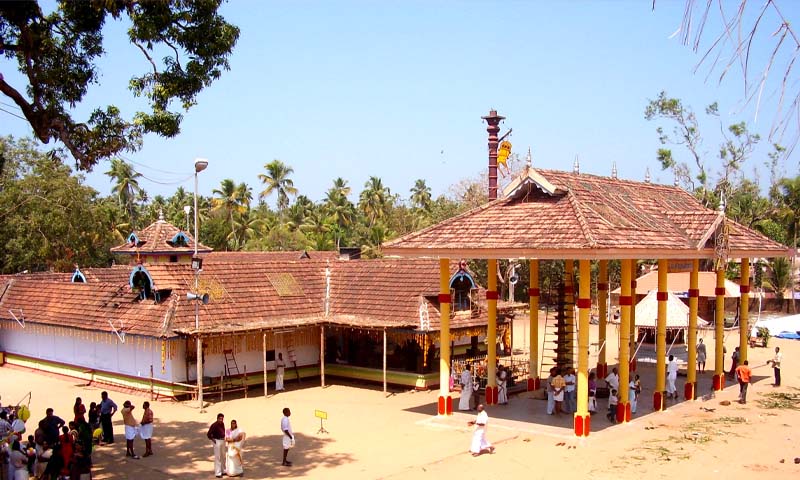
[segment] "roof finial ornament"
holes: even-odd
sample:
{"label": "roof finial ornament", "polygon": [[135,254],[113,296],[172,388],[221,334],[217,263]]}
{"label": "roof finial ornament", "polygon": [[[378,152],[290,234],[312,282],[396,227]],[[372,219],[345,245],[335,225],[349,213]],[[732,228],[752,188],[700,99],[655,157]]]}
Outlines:
{"label": "roof finial ornament", "polygon": [[649,168],[648,166],[646,169],[645,176],[645,180],[644,178],[645,183],[651,183],[651,178]]}
{"label": "roof finial ornament", "polygon": [[720,200],[720,205],[719,203],[718,212],[723,215],[726,209],[726,202],[724,197],[723,196]]}
{"label": "roof finial ornament", "polygon": [[674,186],[677,187],[679,186],[679,180],[677,174],[674,177]]}
{"label": "roof finial ornament", "polygon": [[159,208],[159,214],[158,221],[163,222],[165,221],[163,213],[163,209],[161,208]]}
{"label": "roof finial ornament", "polygon": [[615,161],[611,163],[613,164],[612,165],[611,178],[615,180],[618,179],[618,174],[616,162]]}
{"label": "roof finial ornament", "polygon": [[578,154],[577,156],[576,154],[575,159],[573,165],[573,174],[580,174],[580,170]]}
{"label": "roof finial ornament", "polygon": [[528,149],[526,157],[526,165],[529,169],[532,165],[532,158],[531,149],[529,146]]}

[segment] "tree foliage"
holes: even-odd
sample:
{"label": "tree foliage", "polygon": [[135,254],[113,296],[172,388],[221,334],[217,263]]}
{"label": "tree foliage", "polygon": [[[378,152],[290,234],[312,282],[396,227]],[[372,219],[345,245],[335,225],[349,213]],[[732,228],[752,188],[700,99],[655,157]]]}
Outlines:
{"label": "tree foliage", "polygon": [[[80,169],[89,170],[102,159],[140,148],[143,135],[149,132],[171,138],[179,133],[182,116],[172,105],[177,102],[185,111],[194,105],[198,94],[229,68],[228,58],[239,36],[239,29],[225,21],[218,11],[222,0],[170,0],[157,1],[115,0],[111,1],[60,1],[55,11],[46,14],[37,1],[0,1],[0,50],[6,59],[16,62],[27,84],[13,85],[0,74],[0,91],[17,105],[41,142],[59,141],[66,147]],[[116,106],[97,107],[84,120],[73,118],[73,108],[82,101],[92,85],[99,82],[98,60],[104,53],[103,26],[108,19],[118,19],[125,16],[130,20],[129,39],[148,61],[149,70],[133,76],[129,86],[134,95],[147,99],[150,110],[137,112],[132,119],[124,119]]]}

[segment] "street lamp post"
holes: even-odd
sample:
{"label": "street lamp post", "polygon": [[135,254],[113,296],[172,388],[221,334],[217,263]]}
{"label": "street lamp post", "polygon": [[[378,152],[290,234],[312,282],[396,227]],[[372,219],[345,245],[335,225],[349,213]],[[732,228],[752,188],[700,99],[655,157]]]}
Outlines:
{"label": "street lamp post", "polygon": [[[197,158],[194,164],[195,169],[194,182],[194,252],[193,265],[196,265],[195,272],[195,295],[199,294],[199,276],[201,271],[200,264],[195,264],[198,253],[198,244],[199,240],[198,227],[198,199],[197,195],[198,187],[198,174],[207,168],[209,162],[205,159]],[[200,412],[203,412],[203,386],[202,343],[199,331],[199,301],[195,298],[195,318],[197,359],[197,375],[198,397]]]}

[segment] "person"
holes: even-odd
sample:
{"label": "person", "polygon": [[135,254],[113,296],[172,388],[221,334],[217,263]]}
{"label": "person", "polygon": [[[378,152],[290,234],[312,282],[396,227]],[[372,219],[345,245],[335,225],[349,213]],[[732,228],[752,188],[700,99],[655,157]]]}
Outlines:
{"label": "person", "polygon": [[737,366],[736,371],[736,376],[740,386],[739,403],[746,404],[746,400],[747,392],[751,377],[751,370],[749,366],[749,361],[745,360],[741,365]]}
{"label": "person", "polygon": [[4,410],[0,410],[0,442],[6,441],[6,438],[10,436],[12,432],[12,428],[11,424],[8,420],[8,413]]}
{"label": "person", "polygon": [[153,412],[150,408],[150,403],[146,400],[143,404],[143,413],[140,425],[140,436],[145,442],[146,450],[143,457],[153,456],[152,445],[153,426],[154,418]]}
{"label": "person", "polygon": [[773,367],[774,375],[775,380],[773,386],[777,387],[781,385],[781,367],[782,355],[780,351],[780,347],[775,347],[775,355],[772,359],[767,361],[767,364],[771,363]]}
{"label": "person", "polygon": [[556,368],[555,376],[551,382],[553,390],[554,408],[554,413],[559,416],[563,411],[562,406],[565,396],[565,391],[566,383],[564,378],[560,374],[559,370]]}
{"label": "person", "polygon": [[498,404],[503,405],[508,405],[507,384],[507,374],[506,370],[503,365],[499,365],[497,372],[498,400]]}
{"label": "person", "polygon": [[614,367],[610,373],[606,376],[605,380],[607,384],[610,389],[618,390],[620,381],[617,367]]}
{"label": "person", "polygon": [[62,428],[62,433],[59,437],[61,462],[60,476],[69,476],[72,465],[75,442],[73,436],[71,435],[68,427],[64,426]]}
{"label": "person", "polygon": [[74,416],[74,421],[77,423],[79,419],[85,419],[86,408],[82,401],[81,397],[76,397],[75,403],[73,408]]}
{"label": "person", "polygon": [[30,478],[27,465],[28,463],[28,457],[26,453],[22,451],[20,440],[14,440],[11,446],[11,452],[9,458],[10,467],[8,471],[13,472],[12,480],[27,480]]}
{"label": "person", "polygon": [[493,453],[495,449],[489,442],[486,435],[488,423],[488,415],[483,404],[478,404],[477,409],[478,413],[475,420],[469,421],[468,425],[476,427],[474,428],[470,449],[473,457],[478,456],[484,453]]}
{"label": "person", "polygon": [[548,378],[546,380],[545,387],[547,396],[546,413],[551,416],[555,410],[555,403],[552,382],[556,375],[557,367],[551,367]]}
{"label": "person", "polygon": [[589,373],[588,382],[588,410],[591,415],[597,412],[597,406],[596,395],[597,391],[596,378],[596,373],[593,371]]}
{"label": "person", "polygon": [[54,414],[53,408],[46,408],[46,417],[42,419],[43,424],[43,432],[47,441],[52,445],[58,442],[59,438],[59,429],[65,425],[65,421]]}
{"label": "person", "polygon": [[642,389],[640,377],[637,373],[634,378],[634,395],[632,398],[634,399],[634,403],[632,407],[632,413],[636,413],[636,408],[638,404],[638,400],[641,394]]}
{"label": "person", "polygon": [[287,456],[290,449],[295,446],[295,440],[290,421],[291,412],[289,408],[283,408],[283,417],[281,421],[281,429],[283,433],[282,443],[283,449],[283,455],[282,466],[292,466],[292,462],[288,461]]}
{"label": "person", "polygon": [[226,468],[228,476],[239,476],[243,475],[242,449],[246,435],[244,431],[239,428],[236,420],[231,420],[230,429],[226,431],[226,442],[227,446],[226,457]]}
{"label": "person", "polygon": [[732,354],[732,365],[729,374],[731,377],[735,376],[736,368],[737,368],[739,364],[740,354],[740,347],[736,346]]}
{"label": "person", "polygon": [[207,433],[207,438],[212,441],[214,450],[214,457],[215,477],[220,478],[226,474],[225,447],[225,433],[224,415],[219,413],[215,422],[211,424]]}
{"label": "person", "polygon": [[460,383],[462,387],[459,402],[459,410],[464,411],[471,410],[470,403],[472,396],[473,385],[472,382],[471,365],[467,364],[463,370],[462,370]]}
{"label": "person", "polygon": [[751,329],[749,342],[749,346],[753,348],[755,347],[758,340],[758,327],[754,324]]}
{"label": "person", "polygon": [[616,413],[618,401],[618,396],[617,398],[618,393],[617,389],[612,388],[609,395],[608,407],[607,418],[611,423],[616,423]]}
{"label": "person", "polygon": [[88,422],[91,429],[94,430],[100,425],[99,418],[100,414],[99,412],[99,408],[96,402],[91,402],[89,407],[88,414]]}
{"label": "person", "polygon": [[577,411],[576,384],[576,377],[574,368],[571,367],[567,369],[567,374],[563,377],[566,384],[565,391],[565,411],[568,413],[573,413]]}
{"label": "person", "polygon": [[103,391],[101,394],[101,401],[99,406],[100,414],[100,421],[103,431],[103,442],[107,444],[114,444],[114,437],[112,420],[112,416],[117,412],[118,408],[116,404],[109,397],[107,392]]}
{"label": "person", "polygon": [[705,369],[707,353],[706,346],[703,342],[703,338],[700,338],[698,343],[696,347],[697,361],[697,365],[699,370],[701,374],[704,373]]}
{"label": "person", "polygon": [[275,383],[276,387],[276,391],[284,391],[284,384],[285,364],[282,353],[278,353],[278,357],[276,361],[276,381]]}
{"label": "person", "polygon": [[126,457],[130,457],[134,459],[139,459],[140,457],[134,453],[134,442],[137,431],[137,423],[132,412],[135,407],[132,404],[129,400],[126,400],[123,405],[121,412],[123,419],[126,443]]}
{"label": "person", "polygon": [[53,454],[53,451],[45,439],[43,444],[40,445],[39,453],[37,455],[37,461],[34,470],[34,478],[44,478],[43,476],[49,462]]}
{"label": "person", "polygon": [[678,396],[675,382],[676,382],[678,372],[679,368],[676,360],[674,355],[669,355],[669,361],[667,367],[667,398],[673,398],[677,399]]}

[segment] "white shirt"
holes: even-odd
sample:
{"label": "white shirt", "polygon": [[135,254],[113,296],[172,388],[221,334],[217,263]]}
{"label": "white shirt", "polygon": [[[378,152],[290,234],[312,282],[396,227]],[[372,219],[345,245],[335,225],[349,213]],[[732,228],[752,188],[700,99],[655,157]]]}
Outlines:
{"label": "white shirt", "polygon": [[290,420],[288,416],[284,416],[281,421],[281,428],[282,432],[284,432],[288,431],[291,436],[293,437],[293,432],[291,427]]}
{"label": "white shirt", "polygon": [[677,361],[673,359],[673,360],[668,363],[667,367],[667,371],[668,375],[673,377],[677,377],[678,370],[678,366]]}
{"label": "white shirt", "polygon": [[475,423],[476,427],[477,428],[481,428],[485,429],[488,423],[488,413],[484,410],[477,415]]}
{"label": "white shirt", "polygon": [[776,353],[772,361],[773,363],[773,367],[777,368],[781,368],[782,354],[783,353],[779,352],[777,353]]}
{"label": "white shirt", "polygon": [[576,386],[575,384],[576,380],[576,376],[573,374],[568,374],[564,376],[564,379],[567,385],[566,386],[566,391],[568,392],[572,392],[576,390]]}
{"label": "white shirt", "polygon": [[618,390],[619,388],[619,376],[616,374],[612,372],[605,379],[605,381],[609,384],[611,388]]}

